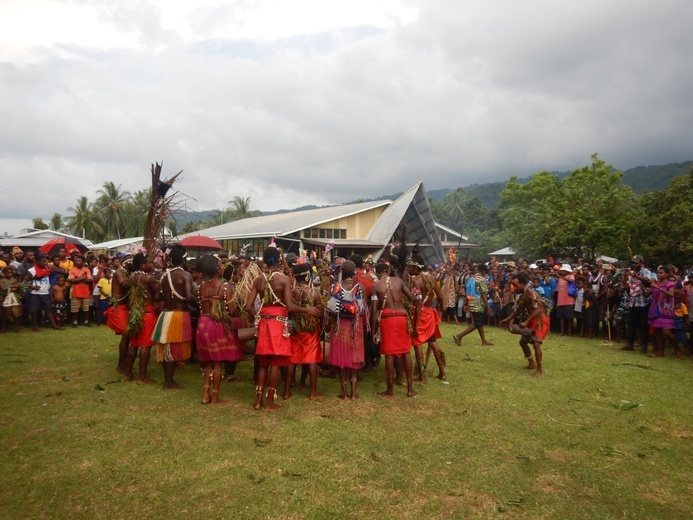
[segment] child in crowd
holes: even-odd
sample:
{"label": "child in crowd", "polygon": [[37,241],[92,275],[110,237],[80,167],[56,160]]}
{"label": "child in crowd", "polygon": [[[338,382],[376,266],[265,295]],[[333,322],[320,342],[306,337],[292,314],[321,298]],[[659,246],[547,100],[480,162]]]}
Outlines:
{"label": "child in crowd", "polygon": [[575,298],[574,311],[574,315],[576,322],[576,336],[584,336],[583,312],[583,307],[585,280],[583,276],[579,275],[576,279],[578,289],[577,294]]}
{"label": "child in crowd", "polygon": [[620,297],[619,288],[616,286],[610,286],[607,291],[607,301],[605,322],[608,332],[608,340],[618,343],[620,340],[620,332],[617,328],[616,323],[616,315],[620,302]]}
{"label": "child in crowd", "polygon": [[502,317],[502,310],[501,301],[502,299],[501,292],[498,286],[498,282],[494,280],[490,282],[489,299],[489,304],[492,305],[492,324],[495,326],[499,326],[499,322]]}
{"label": "child in crowd", "polygon": [[597,299],[595,294],[592,289],[592,285],[584,282],[583,289],[582,315],[583,329],[582,336],[593,340],[595,327],[597,323],[599,314],[598,313]]}
{"label": "child in crowd", "polygon": [[102,271],[102,275],[98,282],[96,287],[100,295],[98,312],[97,317],[97,324],[100,325],[104,324],[106,320],[104,314],[108,307],[111,295],[112,269],[105,267]]}
{"label": "child in crowd", "polygon": [[506,281],[507,282],[501,282],[501,303],[502,311],[501,318],[506,319],[512,312],[514,305],[514,300],[513,291],[511,283]]}
{"label": "child in crowd", "polygon": [[68,289],[66,285],[66,280],[65,276],[61,274],[56,278],[56,284],[52,286],[50,294],[51,298],[51,305],[56,322],[62,330],[62,325],[69,317],[68,301],[67,299]]}
{"label": "child in crowd", "polygon": [[2,305],[4,313],[1,322],[1,332],[5,332],[5,320],[13,320],[16,334],[20,332],[19,325],[23,310],[22,299],[26,291],[26,284],[21,284],[16,275],[16,270],[13,266],[9,265],[3,268],[4,278],[0,278],[0,296],[2,299]]}
{"label": "child in crowd", "polygon": [[53,255],[52,260],[51,271],[49,277],[49,282],[51,287],[56,286],[58,277],[62,274],[64,274],[62,269],[60,267],[60,255]]}
{"label": "child in crowd", "polygon": [[675,304],[674,308],[675,312],[674,316],[674,328],[672,332],[675,338],[676,343],[674,347],[675,351],[675,356],[677,360],[683,359],[683,354],[687,349],[687,342],[686,329],[688,329],[689,323],[688,309],[684,301],[684,292],[680,289],[674,289],[674,298]]}

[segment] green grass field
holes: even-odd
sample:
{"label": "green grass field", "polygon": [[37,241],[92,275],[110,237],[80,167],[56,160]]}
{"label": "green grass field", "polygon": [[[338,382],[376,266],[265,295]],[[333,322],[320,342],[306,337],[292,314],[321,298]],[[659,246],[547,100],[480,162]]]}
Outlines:
{"label": "green grass field", "polygon": [[[397,397],[391,401],[375,395],[384,389],[383,364],[359,382],[360,401],[338,401],[338,380],[321,378],[318,389],[329,397],[310,402],[302,389],[277,414],[252,410],[251,360],[241,363],[237,372],[245,381],[222,386],[223,406],[201,405],[202,379],[194,363],[176,375],[185,390],[176,392],[122,382],[115,371],[117,338],[106,328],[0,334],[0,434],[4,443],[0,459],[0,517],[5,518],[393,518],[690,518],[693,511],[693,415],[691,411],[693,361],[649,358],[594,341],[548,337],[545,346],[545,377],[535,378],[526,370],[516,336],[492,327],[486,333],[495,346],[480,348],[478,336],[470,334],[459,348],[452,343],[453,326],[444,325],[441,346],[447,353],[448,385],[429,375],[429,384],[417,386],[417,398],[405,398],[405,388],[396,388]],[[149,374],[160,384],[162,368],[153,362]]]}

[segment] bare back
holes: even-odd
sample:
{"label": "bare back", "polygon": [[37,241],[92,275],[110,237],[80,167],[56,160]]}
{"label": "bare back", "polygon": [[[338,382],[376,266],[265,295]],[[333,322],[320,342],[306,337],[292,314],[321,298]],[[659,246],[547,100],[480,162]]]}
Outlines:
{"label": "bare back", "polygon": [[114,268],[111,285],[112,295],[116,300],[120,301],[124,299],[127,295],[126,276],[122,268],[119,267],[115,269]]}
{"label": "bare back", "polygon": [[192,291],[192,275],[181,268],[173,268],[168,270],[162,279],[161,286],[164,297],[164,306],[165,310],[178,310],[189,311],[189,303],[193,300]]}
{"label": "bare back", "polygon": [[385,276],[373,285],[373,294],[377,296],[378,300],[378,310],[387,309],[398,311],[405,311],[404,300],[405,295],[410,300],[414,299],[412,293],[403,281],[397,277]]}
{"label": "bare back", "polygon": [[433,307],[434,299],[437,297],[439,302],[444,301],[443,298],[442,292],[438,284],[431,280],[428,274],[423,273],[419,275],[412,276],[413,284],[415,291],[422,295],[422,306],[427,307]]}

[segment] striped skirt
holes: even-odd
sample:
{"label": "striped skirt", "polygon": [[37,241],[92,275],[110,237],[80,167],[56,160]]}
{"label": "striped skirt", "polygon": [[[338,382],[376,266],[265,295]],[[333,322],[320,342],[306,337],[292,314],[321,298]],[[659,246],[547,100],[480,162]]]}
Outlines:
{"label": "striped skirt", "polygon": [[176,310],[174,311],[165,311],[159,315],[152,337],[152,341],[156,343],[157,349],[157,360],[160,362],[182,361],[190,358],[191,352],[192,330],[190,316],[189,312]]}

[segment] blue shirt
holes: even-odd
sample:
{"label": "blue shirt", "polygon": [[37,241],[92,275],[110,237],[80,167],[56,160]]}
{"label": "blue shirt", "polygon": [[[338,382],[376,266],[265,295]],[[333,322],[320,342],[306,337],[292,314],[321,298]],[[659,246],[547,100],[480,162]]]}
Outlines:
{"label": "blue shirt", "polygon": [[557,281],[555,277],[550,277],[548,283],[543,276],[540,280],[539,286],[544,290],[544,297],[551,301],[552,296],[556,291]]}

